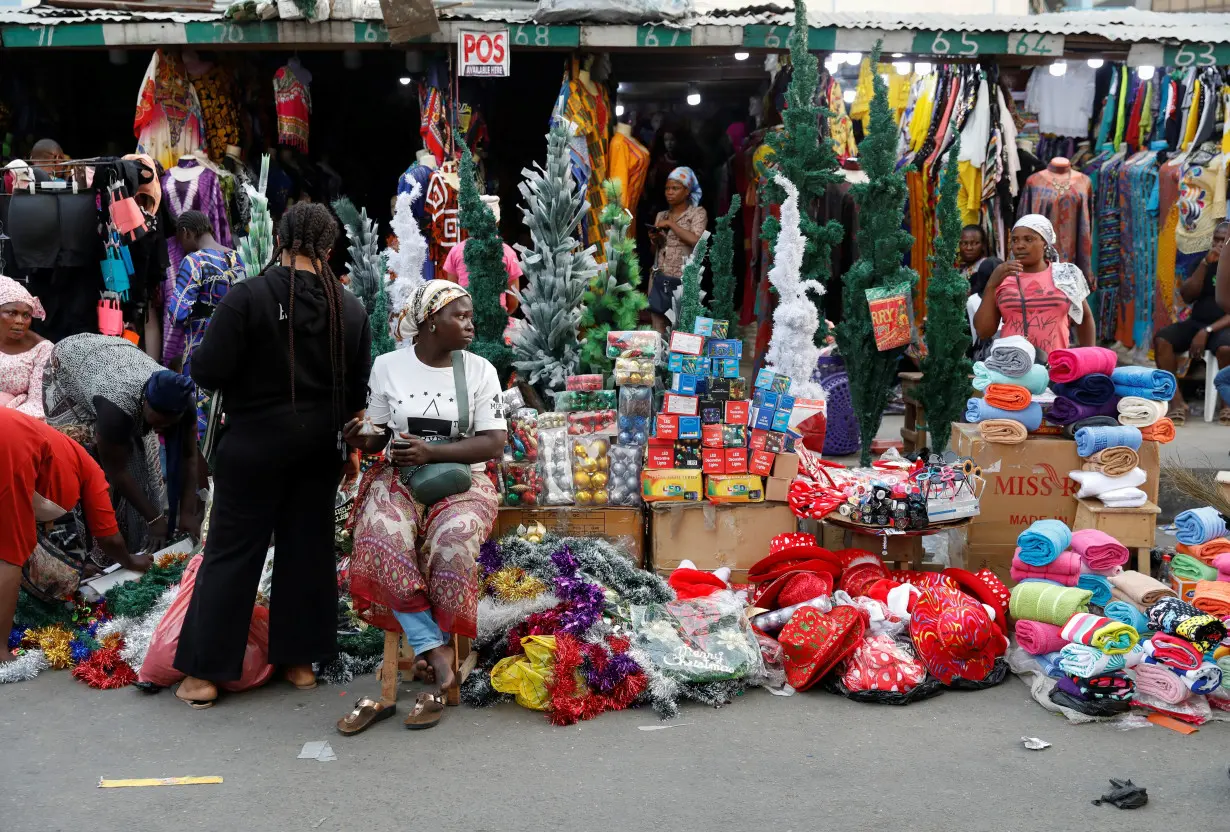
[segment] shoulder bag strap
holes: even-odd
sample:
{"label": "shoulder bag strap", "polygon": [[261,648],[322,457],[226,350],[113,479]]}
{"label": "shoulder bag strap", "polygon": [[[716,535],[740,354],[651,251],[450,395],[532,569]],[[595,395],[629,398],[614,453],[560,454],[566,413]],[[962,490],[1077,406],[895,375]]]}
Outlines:
{"label": "shoulder bag strap", "polygon": [[458,426],[459,436],[464,437],[468,434],[470,427],[470,404],[465,369],[465,355],[464,351],[459,350],[452,353],[452,360],[454,380],[457,397],[458,419]]}

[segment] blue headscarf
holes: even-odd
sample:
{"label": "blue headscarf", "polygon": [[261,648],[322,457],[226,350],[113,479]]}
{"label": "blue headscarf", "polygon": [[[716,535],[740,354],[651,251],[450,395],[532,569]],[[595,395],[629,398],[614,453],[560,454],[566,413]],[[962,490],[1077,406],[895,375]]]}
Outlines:
{"label": "blue headscarf", "polygon": [[[144,387],[145,402],[156,412],[171,415],[185,414],[196,407],[196,392],[192,379],[168,370],[161,370],[151,375]],[[182,420],[164,434],[167,473],[168,525],[169,532],[174,532],[178,518],[178,508],[183,485],[182,458],[185,439]]]}
{"label": "blue headscarf", "polygon": [[672,180],[680,182],[689,192],[689,202],[694,207],[699,205],[702,195],[702,190],[700,186],[699,181],[695,173],[690,167],[680,166],[671,171],[668,177],[668,181]]}

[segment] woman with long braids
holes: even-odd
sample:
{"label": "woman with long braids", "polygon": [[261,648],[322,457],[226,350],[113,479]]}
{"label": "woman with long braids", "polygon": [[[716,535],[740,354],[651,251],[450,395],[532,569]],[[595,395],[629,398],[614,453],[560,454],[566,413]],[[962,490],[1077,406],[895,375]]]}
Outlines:
{"label": "woman with long braids", "polygon": [[365,406],[370,365],[371,334],[365,308],[334,276],[327,263],[338,233],[337,224],[323,204],[300,203],[287,210],[278,227],[278,249],[264,273],[235,285],[217,307],[204,339],[193,354],[192,377],[203,388],[224,393],[227,425],[217,447],[214,475],[215,496],[203,560],[178,643],[174,666],[187,675],[175,694],[196,709],[211,706],[221,685],[240,678],[258,583],[271,536],[276,544],[273,579],[275,598],[270,610],[269,662],[284,667],[287,680],[302,690],[316,686],[312,663],[329,661],[336,652],[336,583],[333,550],[333,513],[335,496],[346,452],[340,429]]}

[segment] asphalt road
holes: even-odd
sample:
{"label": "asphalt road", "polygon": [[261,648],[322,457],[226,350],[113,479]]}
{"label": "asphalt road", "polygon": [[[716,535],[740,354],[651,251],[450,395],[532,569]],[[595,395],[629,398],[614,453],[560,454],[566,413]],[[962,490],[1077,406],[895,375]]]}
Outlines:
{"label": "asphalt road", "polygon": [[[282,683],[230,698],[209,711],[193,712],[166,692],[150,697],[132,690],[94,691],[56,671],[32,681],[0,688],[0,831],[15,832],[142,830],[450,830],[514,832],[545,829],[788,830],[998,832],[1045,830],[1155,830],[1177,823],[1189,829],[1224,829],[1230,785],[1230,726],[1211,723],[1188,737],[1155,726],[1126,732],[1107,725],[1074,726],[1036,706],[1016,678],[989,692],[953,693],[903,708],[861,705],[816,692],[782,699],[757,690],[720,710],[691,705],[674,722],[662,723],[648,710],[608,714],[570,729],[552,727],[538,714],[510,705],[487,710],[450,709],[438,729],[406,732],[397,716],[354,738],[342,738],[332,727],[357,696],[378,690],[370,676],[341,689],[325,686],[303,694]],[[1090,805],[1114,776],[1129,777],[1149,790],[1150,805],[1134,812]],[[179,776],[220,775],[223,785],[98,790],[98,779]],[[296,759],[305,741],[329,740],[339,759],[330,763]],[[1022,749],[1022,736],[1038,736],[1054,744],[1041,752]]]}

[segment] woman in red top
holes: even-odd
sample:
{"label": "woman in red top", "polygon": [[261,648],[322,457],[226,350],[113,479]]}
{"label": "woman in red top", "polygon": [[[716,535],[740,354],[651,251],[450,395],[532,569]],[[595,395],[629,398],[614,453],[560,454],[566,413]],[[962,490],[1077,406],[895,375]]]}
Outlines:
{"label": "woman in red top", "polygon": [[[36,548],[38,523],[51,522],[81,503],[87,527],[104,554],[128,569],[145,572],[151,561],[147,555],[130,555],[120,534],[103,471],[81,445],[41,421],[11,409],[0,408],[0,628],[11,629],[24,565]],[[0,662],[10,661],[14,657],[6,650],[0,652]]]}

